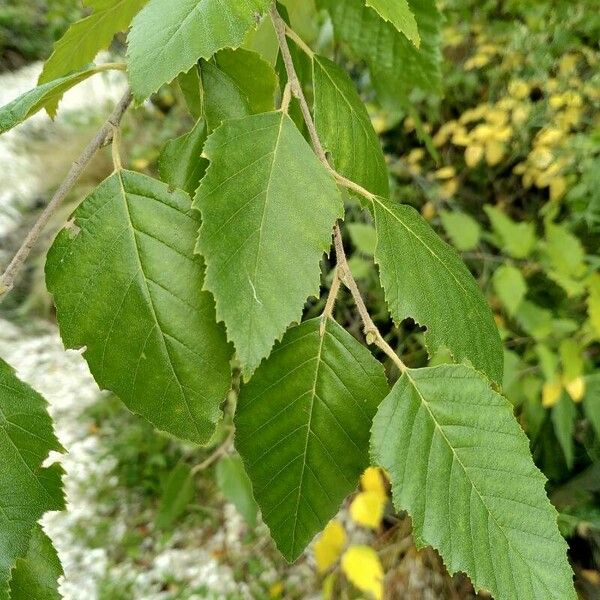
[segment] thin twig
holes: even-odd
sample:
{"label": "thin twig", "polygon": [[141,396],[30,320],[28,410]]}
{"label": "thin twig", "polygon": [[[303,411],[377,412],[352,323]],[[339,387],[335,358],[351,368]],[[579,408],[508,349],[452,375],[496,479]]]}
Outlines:
{"label": "thin twig", "polygon": [[333,278],[330,290],[327,299],[325,307],[321,316],[320,332],[321,338],[324,334],[327,320],[332,317],[335,304],[339,292],[341,281],[339,275],[339,271],[336,265],[333,271]]}
{"label": "thin twig", "polygon": [[286,24],[285,28],[285,32],[287,36],[297,44],[305,54],[312,58],[314,57],[314,53],[312,50],[296,32]]}
{"label": "thin twig", "polygon": [[210,456],[201,463],[194,467],[191,472],[194,475],[207,469],[215,462],[231,450],[235,433],[235,428],[231,427],[229,434],[222,444],[221,443]]}
{"label": "thin twig", "polygon": [[291,86],[289,82],[285,86],[282,96],[281,105],[281,110],[287,114],[291,100]]}
{"label": "thin twig", "polygon": [[79,157],[73,164],[68,174],[38,219],[4,272],[0,277],[0,299],[12,289],[15,281],[31,251],[54,213],[75,184],[97,151],[105,145],[111,142],[114,130],[119,124],[132,99],[131,91],[128,89],[114,109],[112,113]]}
{"label": "thin twig", "polygon": [[[286,36],[286,25],[273,4],[270,12],[279,43],[282,57],[292,92],[298,100],[316,155],[339,184],[360,194],[373,201],[375,196],[359,185],[347,179],[335,171],[329,163],[318,133],[294,66]],[[363,324],[365,336],[368,344],[374,344],[389,356],[403,374],[408,368],[385,340],[370,316],[357,284],[351,272],[343,246],[342,236],[337,222],[334,228],[334,236],[337,264],[337,276],[351,292]],[[326,308],[333,309],[334,297],[331,303],[329,297]]]}

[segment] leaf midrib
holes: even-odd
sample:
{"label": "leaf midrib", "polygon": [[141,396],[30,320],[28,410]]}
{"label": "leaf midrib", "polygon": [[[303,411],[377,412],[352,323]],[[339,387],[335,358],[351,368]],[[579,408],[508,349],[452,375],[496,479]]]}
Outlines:
{"label": "leaf midrib", "polygon": [[[177,374],[165,336],[157,314],[152,295],[149,288],[141,258],[136,232],[136,229],[133,224],[123,178],[123,171],[118,171],[117,174],[123,199],[124,211],[127,216],[127,222],[129,226],[134,247],[137,262],[148,300],[148,305],[151,310],[153,319],[157,330],[160,334],[160,339],[168,361],[168,363],[174,379],[179,387],[182,399],[198,436],[202,436],[199,426],[191,410],[188,399],[183,386]],[[168,387],[165,390],[165,395]]]}
{"label": "leaf midrib", "polygon": [[[511,540],[486,503],[483,496],[470,476],[468,470],[462,462],[450,441],[429,406],[428,402],[423,395],[409,372],[405,372],[404,376],[406,376],[410,383],[417,393],[423,405],[427,411],[435,427],[439,432],[451,451],[455,460],[461,467],[467,480],[479,498],[487,513],[494,523],[505,539],[509,547],[514,549],[515,552],[527,567],[528,562],[518,549],[513,544]],[[546,590],[550,591],[545,582],[536,574],[536,579],[543,585]],[[526,573],[530,573],[529,568]]]}

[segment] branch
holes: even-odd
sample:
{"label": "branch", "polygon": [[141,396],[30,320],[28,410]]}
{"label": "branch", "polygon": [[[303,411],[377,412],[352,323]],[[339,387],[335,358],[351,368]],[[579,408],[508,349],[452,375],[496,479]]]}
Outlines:
{"label": "branch", "polygon": [[4,272],[0,277],[0,300],[13,288],[15,280],[32,250],[55,211],[71,190],[93,157],[100,148],[112,141],[114,133],[132,100],[131,91],[128,89],[111,114],[79,157],[73,164],[68,174],[38,219]]}
{"label": "branch", "polygon": [[[362,195],[371,201],[375,201],[375,196],[364,188],[342,176],[333,169],[329,163],[318,133],[294,66],[286,35],[288,28],[278,12],[274,4],[270,12],[278,40],[284,64],[292,93],[298,100],[316,155],[331,174],[337,183]],[[371,318],[356,282],[351,272],[343,246],[342,236],[337,222],[334,228],[334,236],[337,264],[337,270],[324,314],[324,318],[329,318],[333,309],[333,304],[337,295],[337,290],[335,279],[339,278],[351,292],[363,324],[367,343],[374,344],[390,357],[401,372],[405,372],[407,367],[385,340]]]}
{"label": "branch", "polygon": [[207,469],[208,468],[221,457],[227,455],[232,448],[235,432],[235,428],[231,427],[230,431],[227,437],[216,449],[209,457],[199,464],[194,467],[191,472],[194,475]]}

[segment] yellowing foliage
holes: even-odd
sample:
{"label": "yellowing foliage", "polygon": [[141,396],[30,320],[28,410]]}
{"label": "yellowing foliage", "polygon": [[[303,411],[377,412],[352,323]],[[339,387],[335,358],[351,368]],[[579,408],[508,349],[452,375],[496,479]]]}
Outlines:
{"label": "yellowing foliage", "polygon": [[383,597],[383,569],[377,553],[371,548],[367,546],[352,546],[344,553],[341,563],[343,572],[352,584],[370,597],[376,600],[381,600]]}
{"label": "yellowing foliage", "polygon": [[318,539],[315,543],[314,550],[317,569],[321,574],[328,571],[338,560],[347,542],[346,532],[340,522],[336,520],[332,520],[327,525]]}

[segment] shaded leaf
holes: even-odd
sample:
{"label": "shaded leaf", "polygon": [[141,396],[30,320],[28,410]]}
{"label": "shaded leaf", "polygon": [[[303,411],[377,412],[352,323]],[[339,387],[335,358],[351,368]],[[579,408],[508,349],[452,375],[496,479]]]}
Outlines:
{"label": "shaded leaf", "polygon": [[99,387],[113,391],[133,411],[143,416],[158,428],[183,439],[202,444],[209,441],[221,416],[220,406],[230,387],[230,350],[221,326],[216,325],[213,297],[203,290],[203,261],[192,253],[199,220],[191,210],[189,197],[181,191],[170,191],[167,185],[146,176],[128,171],[119,171],[110,176],[87,197],[75,213],[75,229],[68,227],[59,233],[48,255],[46,270],[47,287],[54,297],[62,339],[67,348],[86,348],[84,356]]}
{"label": "shaded leaf", "polygon": [[[46,468],[41,466],[51,451],[63,451],[55,435],[45,400],[35,391],[17,378],[9,365],[0,359],[0,463],[2,467],[0,475],[0,600],[9,600],[9,583],[11,572],[19,559],[26,557],[37,521],[48,511],[64,509],[64,502],[61,480],[62,470],[58,463]],[[25,577],[22,566],[18,571]]]}
{"label": "shaded leaf", "polygon": [[336,37],[348,46],[353,55],[365,60],[369,67],[374,85],[381,101],[392,109],[405,108],[408,94],[415,88],[437,94],[441,92],[441,71],[440,32],[441,16],[438,11],[434,0],[409,0],[408,3],[416,19],[421,40],[419,49],[391,24],[380,17],[375,10],[365,5],[363,0],[319,0],[319,4],[328,10],[332,19]]}
{"label": "shaded leaf", "polygon": [[259,368],[250,382],[241,388],[236,417],[236,445],[252,482],[255,497],[278,548],[288,561],[295,560],[311,540],[337,512],[344,497],[355,489],[360,475],[368,463],[368,436],[372,417],[388,388],[383,368],[364,347],[334,321],[327,320],[324,336],[320,335],[320,319],[313,319],[290,329],[268,358]]}
{"label": "shaded leaf", "polygon": [[198,241],[198,249],[207,262],[206,287],[215,295],[218,319],[225,322],[229,339],[234,342],[245,376],[249,377],[291,322],[300,320],[304,304],[310,295],[317,295],[319,290],[320,259],[331,245],[331,231],[335,220],[343,215],[343,203],[335,183],[287,115],[273,112],[225,122],[206,140],[205,153],[211,163],[197,193],[194,206],[202,212],[202,224]]}
{"label": "shaded leaf", "polygon": [[[54,45],[53,52],[46,62],[39,78],[38,84],[44,84],[69,74],[86,66],[93,61],[100,50],[108,48],[115,34],[128,28],[133,17],[143,6],[147,0],[87,0],[83,3],[94,10],[92,14],[72,24],[66,32]],[[57,95],[45,106],[50,116],[54,118],[61,95]]]}
{"label": "shaded leaf", "polygon": [[379,266],[381,281],[384,288],[389,309],[397,325],[410,316],[426,328],[425,341],[430,353],[441,347],[448,347],[457,361],[468,360],[492,380],[498,383],[502,381],[503,355],[499,334],[488,305],[476,282],[454,249],[441,240],[416,210],[411,207],[377,197],[374,202],[374,210],[378,241],[375,259]]}
{"label": "shaded leaf", "polygon": [[189,71],[180,74],[177,78],[178,83],[189,112],[196,121],[203,116],[203,91],[201,85],[199,69],[198,63],[194,65]]}
{"label": "shaded leaf", "polygon": [[258,507],[252,493],[252,485],[239,456],[229,456],[223,458],[217,463],[216,470],[216,477],[219,488],[224,497],[235,506],[237,510],[244,518],[247,524],[252,528],[256,526],[257,520]]}
{"label": "shaded leaf", "polygon": [[366,256],[373,256],[375,252],[377,244],[377,234],[375,228],[371,225],[363,223],[350,223],[345,226],[350,235],[352,242],[358,251]]}
{"label": "shaded leaf", "polygon": [[460,251],[469,251],[475,249],[480,242],[481,229],[480,225],[470,216],[465,213],[454,211],[453,212],[443,210],[439,213],[442,224],[452,243],[455,248]]}
{"label": "shaded leaf", "polygon": [[558,401],[552,408],[551,418],[556,436],[564,453],[566,463],[568,468],[571,469],[574,463],[574,442],[573,437],[577,412],[575,405],[569,396],[563,392]]}
{"label": "shaded leaf", "polygon": [[412,518],[414,538],[419,547],[428,544],[439,550],[450,573],[465,571],[472,580],[476,591],[484,587],[498,600],[521,598],[567,600],[576,598],[566,554],[567,547],[557,528],[557,513],[548,500],[544,488],[545,478],[532,461],[527,438],[514,418],[510,402],[492,390],[482,375],[463,365],[445,365],[439,367],[407,371],[397,382],[388,397],[383,401],[375,418],[372,431],[372,454],[374,462],[387,470],[391,479],[394,503],[398,510],[408,510]]}
{"label": "shaded leaf", "polygon": [[514,258],[526,258],[530,254],[536,244],[535,227],[533,223],[519,222],[518,224],[499,209],[489,205],[485,205],[484,209],[490,220],[492,227],[498,238],[498,245],[505,253]]}
{"label": "shaded leaf", "polygon": [[502,265],[494,272],[493,279],[493,284],[495,292],[503,306],[505,307],[509,315],[514,315],[525,296],[527,289],[527,284],[520,270],[512,265]]}
{"label": "shaded leaf", "polygon": [[4,133],[30,117],[47,106],[51,106],[59,100],[65,92],[96,73],[106,70],[103,66],[94,66],[39,86],[25,93],[6,105],[0,108],[0,134]]}
{"label": "shaded leaf", "polygon": [[10,583],[10,600],[60,600],[61,596],[58,591],[58,579],[63,573],[60,561],[51,541],[38,524],[33,529],[26,555],[17,561]]}
{"label": "shaded leaf", "polygon": [[161,179],[170,186],[180,188],[192,196],[198,187],[201,180],[205,173],[208,164],[207,160],[201,157],[207,135],[205,121],[201,117],[190,132],[179,137],[168,141],[164,146],[159,157],[158,166]]}
{"label": "shaded leaf", "polygon": [[376,10],[379,15],[386,21],[391,22],[398,31],[401,32],[418,47],[420,44],[420,39],[416,20],[407,0],[366,0],[366,4]]}
{"label": "shaded leaf", "polygon": [[236,119],[251,115],[274,110],[275,92],[278,86],[278,79],[273,67],[256,53],[242,49],[236,50],[222,50],[211,60],[202,62],[200,71],[204,95],[204,107],[206,119],[210,130],[214,130],[223,120]]}
{"label": "shaded leaf", "polygon": [[324,147],[331,154],[335,168],[341,174],[364,187],[371,192],[385,197],[389,196],[389,180],[384,155],[378,138],[365,107],[346,72],[328,59],[315,55],[313,61],[314,104],[315,124]]}
{"label": "shaded leaf", "polygon": [[209,59],[218,51],[224,48],[234,48],[241,45],[247,32],[257,24],[256,17],[261,15],[269,5],[268,0],[175,0],[151,0],[134,19],[128,38],[128,70],[131,87],[137,101],[141,102],[183,72],[187,72],[200,58]]}
{"label": "shaded leaf", "polygon": [[195,493],[195,489],[194,478],[191,467],[185,463],[181,462],[176,465],[169,474],[164,484],[159,506],[155,519],[155,524],[158,529],[168,529],[184,514],[188,506],[194,497]]}

